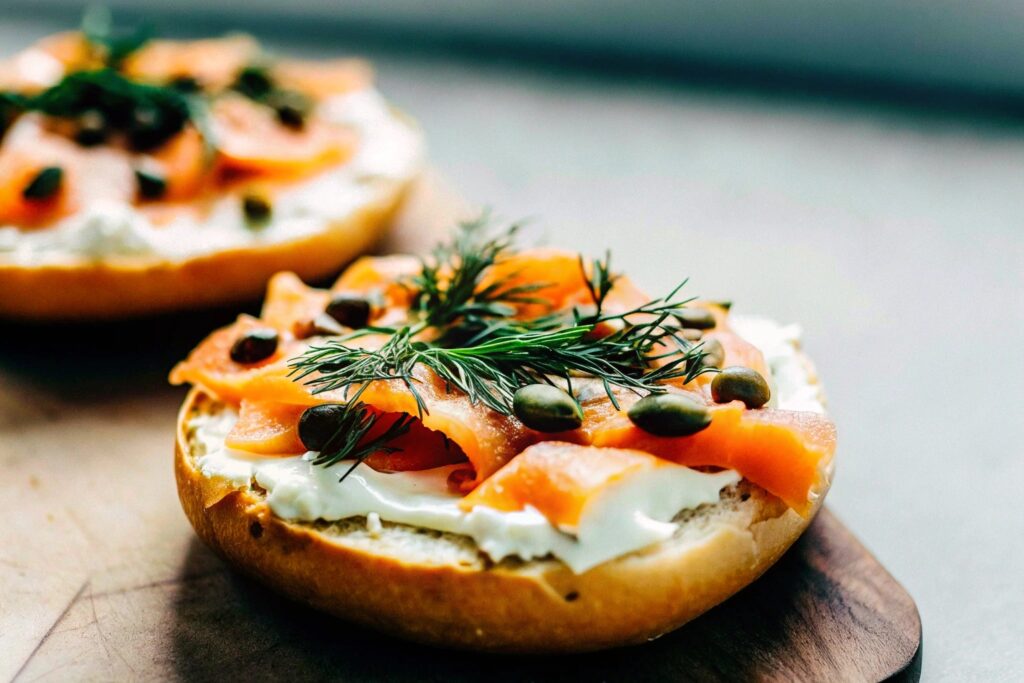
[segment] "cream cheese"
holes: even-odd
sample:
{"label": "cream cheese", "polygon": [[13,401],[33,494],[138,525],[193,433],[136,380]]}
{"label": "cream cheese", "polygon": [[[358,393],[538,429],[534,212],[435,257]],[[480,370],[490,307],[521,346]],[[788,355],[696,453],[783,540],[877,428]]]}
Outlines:
{"label": "cream cheese", "polygon": [[771,399],[768,406],[786,410],[825,413],[824,398],[811,365],[799,351],[802,332],[798,324],[782,325],[768,318],[757,316],[730,316],[730,324],[736,333],[761,351],[770,370]]}
{"label": "cream cheese", "polygon": [[[422,137],[415,125],[396,114],[377,91],[369,89],[332,98],[321,104],[319,114],[326,119],[352,128],[359,136],[359,147],[351,160],[277,193],[271,221],[255,230],[247,226],[237,197],[226,197],[218,201],[202,221],[185,213],[168,224],[156,225],[132,204],[113,200],[97,201],[48,228],[23,230],[13,226],[0,226],[0,262],[29,266],[61,262],[137,260],[141,257],[179,260],[228,249],[285,242],[321,232],[332,223],[345,218],[395,185],[414,177],[422,163],[424,148]],[[102,168],[91,174],[87,169],[82,177],[103,176]]]}
{"label": "cream cheese", "polygon": [[[534,507],[511,513],[480,506],[467,513],[458,506],[459,496],[448,493],[447,480],[453,466],[418,472],[382,473],[361,464],[339,485],[338,478],[351,464],[344,462],[326,469],[311,465],[312,453],[286,458],[259,456],[226,448],[223,442],[238,416],[228,408],[217,414],[196,416],[189,424],[198,455],[197,465],[204,476],[225,478],[240,488],[255,480],[267,493],[267,502],[274,514],[287,520],[336,520],[365,515],[369,530],[378,529],[381,520],[470,536],[493,561],[512,556],[526,560],[554,555],[577,573],[671,537],[678,526],[670,521],[683,510],[718,501],[722,489],[741,479],[736,472],[703,473],[670,463],[625,478],[607,487],[587,505],[576,528],[556,528]],[[825,411],[810,368],[799,354],[799,327],[780,325],[765,318],[734,318],[734,329],[764,353],[772,373],[773,403],[783,409]]]}

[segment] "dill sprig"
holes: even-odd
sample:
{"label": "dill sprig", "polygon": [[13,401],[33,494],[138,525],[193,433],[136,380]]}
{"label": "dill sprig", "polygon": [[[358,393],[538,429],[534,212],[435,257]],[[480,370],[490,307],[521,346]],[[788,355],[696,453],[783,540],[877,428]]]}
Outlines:
{"label": "dill sprig", "polygon": [[33,111],[57,118],[76,120],[83,116],[99,114],[106,132],[123,134],[131,148],[140,151],[147,151],[160,146],[176,135],[189,123],[194,123],[208,148],[213,146],[211,130],[207,122],[207,101],[197,93],[187,93],[169,83],[142,82],[128,77],[120,69],[124,60],[144,46],[151,38],[151,28],[144,27],[131,31],[114,31],[109,11],[100,8],[87,11],[82,21],[82,34],[94,58],[80,69],[65,74],[59,82],[37,93],[0,92],[0,133],[21,113]]}
{"label": "dill sprig", "polygon": [[94,6],[87,9],[83,16],[81,27],[82,34],[91,46],[99,55],[107,66],[117,68],[129,56],[143,47],[152,37],[153,31],[151,26],[143,25],[128,31],[115,31],[111,13],[107,7]]}
{"label": "dill sprig", "polygon": [[439,376],[450,390],[454,388],[466,394],[472,403],[481,403],[505,416],[511,414],[513,396],[520,387],[539,382],[552,383],[552,377],[565,378],[571,394],[572,377],[581,375],[601,378],[610,399],[617,406],[613,386],[640,393],[663,393],[663,382],[678,377],[689,381],[706,370],[698,362],[702,352],[681,337],[681,329],[670,316],[680,303],[658,299],[624,313],[598,316],[595,322],[626,321],[638,314],[648,319],[640,322],[626,322],[622,328],[606,336],[594,337],[595,323],[560,325],[551,317],[542,318],[539,326],[547,329],[531,329],[530,323],[493,323],[480,335],[483,340],[470,346],[448,347],[414,340],[414,328],[406,326],[396,331],[378,350],[348,347],[351,335],[311,347],[291,364],[295,381],[306,380],[316,394],[344,389],[347,401],[357,400],[369,382],[398,380],[404,383],[416,400],[420,414],[428,412],[413,372],[417,366],[424,366]]}
{"label": "dill sprig", "polygon": [[[408,322],[396,327],[369,327],[310,347],[290,363],[292,380],[304,382],[317,394],[339,391],[348,407],[344,421],[356,433],[331,447],[325,461],[333,462],[389,447],[387,438],[359,443],[379,416],[359,400],[369,385],[382,381],[400,381],[415,399],[420,417],[429,412],[416,372],[418,367],[431,371],[444,382],[447,390],[463,392],[473,404],[482,404],[503,415],[512,415],[513,396],[521,386],[562,380],[574,399],[573,377],[600,378],[610,401],[618,408],[615,389],[623,389],[640,394],[665,392],[664,382],[681,377],[688,381],[709,370],[700,363],[703,352],[684,338],[676,314],[693,299],[678,299],[685,280],[665,296],[621,312],[605,312],[605,301],[615,282],[608,255],[587,267],[581,258],[581,275],[593,301],[593,310],[572,309],[525,320],[515,318],[515,304],[540,300],[529,295],[546,286],[542,283],[519,284],[514,274],[491,283],[492,267],[510,254],[517,226],[488,238],[484,219],[464,225],[451,244],[438,247],[424,263],[423,272],[409,281],[415,292]],[[380,348],[368,349],[349,344],[372,333],[388,335]],[[598,326],[611,332],[598,334]]]}
{"label": "dill sprig", "polygon": [[343,481],[360,464],[371,455],[378,452],[393,453],[401,450],[389,444],[409,431],[414,419],[411,415],[402,415],[381,434],[371,439],[366,438],[370,431],[379,419],[377,414],[364,404],[357,404],[344,411],[335,431],[324,447],[311,462],[315,465],[329,467],[343,460],[351,459],[355,461],[341,476],[339,481]]}
{"label": "dill sprig", "polygon": [[527,295],[545,287],[547,283],[523,283],[512,285],[505,281],[495,281],[484,285],[483,278],[485,272],[509,254],[520,226],[513,225],[499,235],[488,237],[486,231],[490,218],[484,212],[478,219],[461,224],[452,242],[438,245],[427,259],[423,259],[420,273],[411,278],[411,285],[416,294],[411,308],[427,326],[446,330],[457,323],[465,327],[474,327],[491,318],[507,318],[515,314],[514,304],[537,303],[540,299]]}

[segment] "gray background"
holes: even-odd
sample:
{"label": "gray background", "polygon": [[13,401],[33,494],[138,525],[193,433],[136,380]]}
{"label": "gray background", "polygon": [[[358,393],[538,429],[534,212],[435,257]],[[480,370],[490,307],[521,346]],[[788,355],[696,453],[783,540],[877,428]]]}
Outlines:
{"label": "gray background", "polygon": [[[421,121],[428,135],[433,162],[461,193],[509,218],[536,217],[532,230],[551,242],[596,253],[610,246],[620,267],[657,292],[690,275],[692,293],[736,300],[738,311],[763,313],[805,326],[807,348],[818,363],[840,431],[839,472],[829,505],[915,596],[924,622],[924,680],[1022,680],[1024,589],[1024,518],[1018,498],[1024,478],[1022,399],[1024,332],[1024,125],[1004,114],[950,100],[886,102],[892,92],[807,94],[802,87],[759,87],[694,78],[647,67],[560,66],[535,57],[519,61],[506,52],[470,60],[466,50],[396,48],[374,41],[356,47],[377,62],[382,90]],[[0,52],[7,53],[68,22],[10,16],[0,24]],[[271,41],[271,45],[319,56],[347,51],[322,31],[311,37]]]}

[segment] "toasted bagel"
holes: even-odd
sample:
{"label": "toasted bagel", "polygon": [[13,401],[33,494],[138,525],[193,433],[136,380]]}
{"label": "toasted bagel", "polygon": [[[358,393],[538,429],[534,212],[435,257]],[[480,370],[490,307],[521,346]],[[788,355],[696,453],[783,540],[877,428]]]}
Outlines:
{"label": "toasted bagel", "polygon": [[[100,68],[103,49],[84,33],[68,32],[44,39],[12,59],[0,60],[0,81],[19,104],[0,119],[0,318],[34,321],[103,320],[217,306],[256,299],[272,274],[287,269],[311,281],[327,277],[376,243],[423,163],[423,131],[375,90],[371,66],[355,59],[304,61],[267,56],[251,38],[239,36],[193,41],[142,40],[118,68]],[[24,64],[41,64],[48,68],[26,69]]]}
{"label": "toasted bagel", "polygon": [[779,499],[745,480],[724,490],[718,503],[683,512],[676,518],[680,528],[672,538],[576,574],[557,559],[490,561],[468,537],[383,522],[380,529],[369,528],[364,518],[308,523],[282,520],[271,513],[262,490],[253,482],[238,489],[223,479],[206,477],[195,466],[202,449],[188,425],[196,415],[214,415],[225,406],[199,388],[192,390],[181,408],[177,425],[175,470],[179,495],[186,515],[203,541],[241,571],[295,599],[345,619],[411,640],[450,647],[487,651],[546,653],[586,651],[645,642],[679,627],[739,591],[766,571],[802,533],[822,504],[831,478],[825,477],[815,492],[811,511],[803,517],[784,505]]}
{"label": "toasted bagel", "polygon": [[327,225],[322,231],[289,241],[244,246],[178,260],[148,257],[102,261],[69,260],[61,263],[25,265],[0,261],[0,317],[33,321],[113,319],[215,306],[258,298],[270,276],[282,270],[290,270],[307,280],[320,279],[338,271],[341,266],[368,250],[378,241],[412,181],[411,177],[400,182],[381,184],[375,198],[348,215]]}

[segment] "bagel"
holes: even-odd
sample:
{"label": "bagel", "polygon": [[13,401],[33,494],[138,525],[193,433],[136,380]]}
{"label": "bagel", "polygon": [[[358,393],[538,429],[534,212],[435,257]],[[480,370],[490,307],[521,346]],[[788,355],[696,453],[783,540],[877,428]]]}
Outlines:
{"label": "bagel", "polygon": [[[391,107],[374,89],[368,66],[354,60],[323,62],[274,61],[270,72],[286,93],[298,92],[313,104],[300,128],[274,122],[272,104],[240,95],[230,81],[252,64],[267,61],[251,38],[232,37],[192,42],[150,41],[120,66],[119,81],[153,88],[189,76],[209,86],[211,121],[202,143],[192,123],[155,149],[131,147],[120,130],[109,131],[106,143],[76,144],[77,118],[28,110],[0,126],[0,318],[30,321],[104,320],[182,311],[256,299],[273,273],[288,269],[309,280],[324,279],[378,242],[422,166],[423,138],[414,121]],[[31,57],[0,63],[0,82],[30,97],[46,84],[51,91],[71,87],[73,77],[110,78],[76,32],[47,38],[28,50]],[[64,170],[57,197],[31,201],[21,198],[28,169],[56,165]],[[132,174],[156,167],[164,174],[161,198],[140,200]],[[26,83],[19,64],[52,62],[54,73],[48,83]],[[249,194],[270,198],[270,214],[254,224],[244,206]],[[201,156],[208,137],[220,146],[203,171],[187,155]]]}
{"label": "bagel", "polygon": [[[176,483],[183,509],[200,538],[238,570],[294,599],[347,620],[403,638],[446,647],[493,652],[552,653],[591,651],[648,641],[683,625],[747,586],[769,568],[804,531],[821,506],[830,485],[833,466],[831,446],[822,455],[802,506],[765,478],[760,483],[718,468],[658,470],[660,477],[682,470],[699,477],[718,477],[710,498],[675,509],[665,520],[675,526],[666,538],[584,558],[558,550],[496,552],[486,536],[493,531],[472,525],[459,527],[386,514],[383,508],[358,514],[337,513],[317,499],[357,484],[335,481],[333,470],[325,474],[304,456],[282,460],[274,456],[227,456],[226,435],[242,420],[232,385],[201,368],[234,332],[231,327],[214,334],[172,373],[172,381],[194,383],[178,415],[175,452]],[[750,365],[767,366],[783,409],[820,412],[823,401],[816,373],[795,339],[795,331],[761,319],[752,319],[734,329],[761,339],[763,355],[748,344],[729,342],[725,357],[747,355]],[[649,458],[648,453],[570,444],[572,436],[557,436],[523,451],[477,485],[473,497],[539,448],[555,451],[568,449]],[[492,454],[471,452],[472,440],[483,437],[483,426],[470,435],[446,430],[446,437],[464,448],[479,472]],[[322,477],[282,478],[249,463],[296,465],[301,472],[321,471]],[[281,317],[282,285],[272,283],[263,322]],[[421,426],[439,430],[444,406],[427,402],[437,410],[422,416]],[[253,382],[266,391],[274,365],[248,373],[270,373]],[[355,472],[372,484],[372,470],[364,462]],[[552,263],[550,251],[521,263]],[[303,298],[293,286],[286,299],[294,305]],[[373,405],[380,398],[364,392],[363,399]],[[732,334],[719,317],[720,334]],[[504,509],[492,499],[482,504]],[[352,267],[364,274],[366,263]],[[395,267],[389,261],[379,271]]]}
{"label": "bagel", "polygon": [[379,530],[368,528],[366,517],[311,523],[279,519],[270,510],[260,486],[230,487],[223,481],[204,476],[195,465],[200,452],[187,425],[197,414],[213,414],[224,407],[198,388],[191,391],[179,414],[175,455],[175,473],[179,496],[186,515],[202,541],[239,570],[295,600],[350,621],[425,644],[479,651],[534,653],[582,652],[646,642],[680,627],[749,585],[776,562],[805,529],[823,501],[828,484],[822,486],[810,517],[803,517],[760,488],[745,481],[724,490],[720,502],[680,514],[678,531],[672,539],[605,563],[577,576],[558,560],[488,562],[471,538],[383,521]]}

